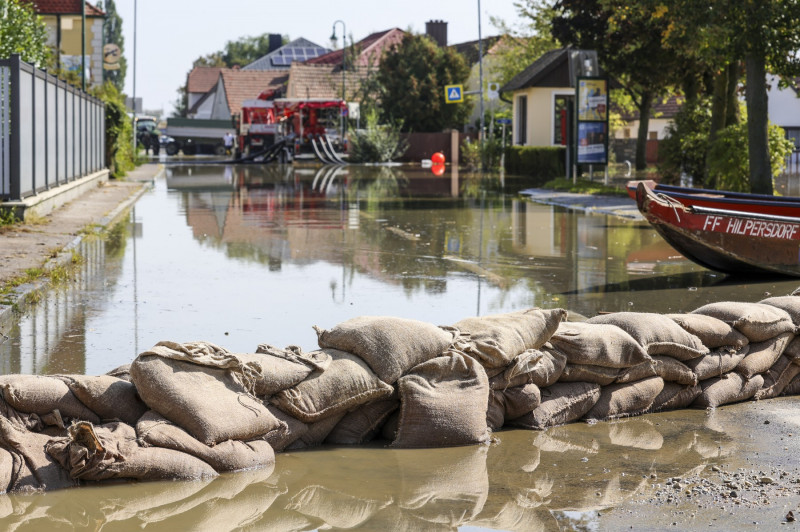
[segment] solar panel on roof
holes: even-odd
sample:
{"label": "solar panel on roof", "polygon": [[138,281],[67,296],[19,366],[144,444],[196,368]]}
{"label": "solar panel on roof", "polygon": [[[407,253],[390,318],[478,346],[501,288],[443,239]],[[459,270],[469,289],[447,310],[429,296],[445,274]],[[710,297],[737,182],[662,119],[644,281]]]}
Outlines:
{"label": "solar panel on roof", "polygon": [[274,67],[275,66],[290,66],[293,58],[289,57],[282,56],[272,57],[271,61]]}

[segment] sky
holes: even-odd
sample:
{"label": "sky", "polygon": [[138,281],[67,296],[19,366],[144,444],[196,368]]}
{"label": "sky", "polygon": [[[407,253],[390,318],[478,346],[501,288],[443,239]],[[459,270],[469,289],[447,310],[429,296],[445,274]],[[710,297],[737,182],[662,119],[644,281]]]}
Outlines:
{"label": "sky", "polygon": [[[267,33],[278,33],[294,39],[303,37],[323,47],[331,47],[330,38],[335,20],[344,22],[349,43],[350,35],[357,42],[371,33],[396,27],[424,34],[426,21],[442,20],[448,23],[448,44],[454,44],[478,39],[478,7],[480,3],[481,37],[497,35],[498,31],[490,22],[490,16],[497,17],[514,26],[518,21],[518,14],[513,0],[393,0],[301,0],[277,2],[273,0],[229,0],[220,2],[208,0],[115,0],[116,10],[123,20],[124,45],[128,66],[125,89],[126,95],[134,95],[134,48],[136,58],[135,95],[142,98],[144,110],[163,109],[164,116],[171,114],[174,102],[178,99],[177,89],[185,83],[193,61],[197,58],[223,49],[226,42]],[[337,45],[341,46],[342,23],[336,23]]]}

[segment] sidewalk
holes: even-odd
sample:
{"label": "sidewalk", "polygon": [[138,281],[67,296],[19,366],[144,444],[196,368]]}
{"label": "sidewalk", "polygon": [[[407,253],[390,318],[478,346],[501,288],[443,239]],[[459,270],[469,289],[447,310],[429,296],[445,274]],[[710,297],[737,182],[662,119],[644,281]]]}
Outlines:
{"label": "sidewalk", "polygon": [[540,189],[526,189],[519,193],[529,198],[534,202],[558,206],[590,213],[615,215],[620,217],[638,220],[644,219],[638,209],[634,200],[626,196],[599,196]]}
{"label": "sidewalk", "polygon": [[[152,185],[152,181],[162,172],[163,166],[156,164],[145,164],[132,171],[121,181],[112,180],[83,194],[44,218],[42,223],[28,223],[0,228],[0,288],[11,280],[24,276],[27,269],[38,268],[48,269],[71,260],[71,251],[83,238],[82,230],[90,226],[102,228],[112,225],[124,216],[130,206]],[[42,287],[46,282],[46,278],[38,282],[19,286],[10,297],[0,296],[0,324],[18,301],[27,294]]]}

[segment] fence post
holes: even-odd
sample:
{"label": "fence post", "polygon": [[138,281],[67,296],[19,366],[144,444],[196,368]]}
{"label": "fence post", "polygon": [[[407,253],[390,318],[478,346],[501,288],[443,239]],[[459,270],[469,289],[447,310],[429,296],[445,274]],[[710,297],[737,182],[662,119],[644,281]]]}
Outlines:
{"label": "fence post", "polygon": [[20,85],[21,67],[19,54],[12,54],[10,58],[10,90],[11,98],[10,115],[11,119],[10,142],[10,197],[13,201],[21,199],[21,167],[20,152],[21,148],[20,127],[21,106],[20,97]]}

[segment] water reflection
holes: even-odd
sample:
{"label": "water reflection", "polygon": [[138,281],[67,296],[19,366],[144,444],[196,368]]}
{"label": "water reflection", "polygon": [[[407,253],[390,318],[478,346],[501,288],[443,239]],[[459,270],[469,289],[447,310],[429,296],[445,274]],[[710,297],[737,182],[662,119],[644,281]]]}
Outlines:
{"label": "water reflection", "polygon": [[500,443],[486,446],[423,450],[395,450],[380,448],[334,448],[279,455],[275,469],[228,474],[212,481],[117,484],[35,495],[0,496],[0,523],[10,530],[18,527],[91,526],[96,529],[232,530],[247,527],[257,530],[306,530],[323,528],[381,530],[453,530],[460,527],[527,531],[578,528],[568,525],[577,512],[589,515],[648,492],[658,480],[691,473],[700,466],[720,463],[737,450],[734,440],[706,423],[706,413],[694,411],[680,419],[668,415],[650,416],[594,425],[574,424],[541,432],[511,431],[499,433]]}

